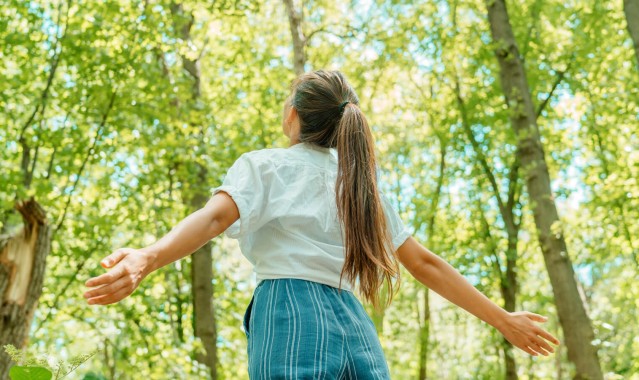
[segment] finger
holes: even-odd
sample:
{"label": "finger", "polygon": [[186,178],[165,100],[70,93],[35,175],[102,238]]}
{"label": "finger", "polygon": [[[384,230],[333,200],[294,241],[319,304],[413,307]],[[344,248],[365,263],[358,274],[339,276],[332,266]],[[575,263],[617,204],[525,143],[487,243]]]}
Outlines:
{"label": "finger", "polygon": [[538,355],[547,356],[550,354],[550,353],[545,350],[537,344],[533,343],[530,343],[529,345]]}
{"label": "finger", "polygon": [[92,305],[107,305],[111,304],[116,303],[128,296],[131,292],[125,288],[121,288],[115,293],[106,295],[92,299],[90,303]]}
{"label": "finger", "polygon": [[559,345],[560,343],[560,341],[555,337],[546,331],[542,329],[538,329],[540,330],[536,331],[537,335],[555,344],[555,345]]}
{"label": "finger", "polygon": [[85,286],[89,287],[93,287],[101,285],[105,285],[111,283],[115,281],[124,275],[124,265],[119,265],[121,266],[117,266],[110,271],[97,277],[91,278],[85,282]]}
{"label": "finger", "polygon": [[527,346],[518,346],[520,345],[516,346],[525,352],[533,356],[538,356],[538,354],[529,347]]}
{"label": "finger", "polygon": [[540,347],[536,345],[535,345],[530,348],[538,355],[536,356],[548,356],[549,354]]}
{"label": "finger", "polygon": [[110,255],[101,261],[101,265],[105,268],[107,268],[111,267],[116,264],[120,261],[126,256],[126,250],[127,249],[121,248],[119,249],[118,249]]}
{"label": "finger", "polygon": [[534,338],[533,339],[534,343],[539,347],[544,350],[548,353],[552,353],[554,352],[554,348],[548,344],[545,340],[544,340],[540,338],[536,337]]}
{"label": "finger", "polygon": [[114,282],[100,287],[99,288],[95,288],[84,293],[84,298],[89,299],[93,298],[112,293],[114,293],[121,288],[126,286],[131,283],[126,276],[122,276]]}
{"label": "finger", "polygon": [[547,317],[541,316],[541,315],[529,312],[526,312],[525,316],[532,320],[538,322],[545,322],[549,319]]}

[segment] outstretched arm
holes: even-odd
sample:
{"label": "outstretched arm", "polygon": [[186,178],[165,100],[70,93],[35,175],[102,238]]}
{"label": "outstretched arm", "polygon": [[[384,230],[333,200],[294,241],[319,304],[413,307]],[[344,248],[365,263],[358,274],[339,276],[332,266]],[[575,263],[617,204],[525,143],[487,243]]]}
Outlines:
{"label": "outstretched arm", "polygon": [[491,301],[468,282],[461,274],[445,261],[424,247],[411,237],[398,250],[399,260],[417,280],[453,303],[457,305],[499,330],[509,342],[528,353],[535,356],[540,354],[546,356],[555,350],[547,341],[556,344],[560,343],[556,338],[533,322],[546,322],[546,318],[539,315],[527,312],[509,313]]}
{"label": "outstretched arm", "polygon": [[170,232],[155,243],[142,249],[122,248],[117,250],[100,262],[105,269],[112,268],[109,272],[87,280],[85,286],[95,288],[85,292],[84,297],[88,299],[88,304],[100,304],[104,305],[117,302],[131,294],[148,274],[162,267],[189,255],[215,237],[221,234],[239,218],[239,212],[235,203],[228,194],[221,192],[213,196],[203,208],[192,213],[175,226]]}

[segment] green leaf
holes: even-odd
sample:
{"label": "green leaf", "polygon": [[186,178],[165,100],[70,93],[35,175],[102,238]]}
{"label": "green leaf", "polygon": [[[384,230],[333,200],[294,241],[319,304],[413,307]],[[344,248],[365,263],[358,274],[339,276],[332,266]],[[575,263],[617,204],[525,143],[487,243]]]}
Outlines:
{"label": "green leaf", "polygon": [[9,375],[11,380],[50,380],[52,377],[52,373],[48,369],[41,367],[27,367],[15,366],[10,369]]}

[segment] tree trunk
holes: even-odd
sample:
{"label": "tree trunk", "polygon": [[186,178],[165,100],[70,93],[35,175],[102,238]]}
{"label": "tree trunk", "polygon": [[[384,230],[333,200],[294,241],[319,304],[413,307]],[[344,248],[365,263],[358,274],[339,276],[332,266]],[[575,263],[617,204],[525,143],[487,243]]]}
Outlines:
{"label": "tree trunk", "polygon": [[[206,350],[206,355],[197,355],[196,359],[200,362],[205,363],[210,369],[211,380],[217,379],[217,367],[218,363],[217,350],[217,332],[215,314],[213,300],[214,300],[213,277],[212,244],[213,243],[209,242],[191,255],[191,269],[192,291],[194,310],[193,321],[195,336],[200,338]],[[190,200],[190,205],[192,210],[198,209],[204,206],[210,197],[208,192],[197,190]],[[198,177],[198,182],[202,184],[207,183],[208,172],[204,166],[198,165],[199,172]]]}
{"label": "tree trunk", "polygon": [[[428,348],[431,323],[430,318],[429,289],[425,287],[422,300],[424,313],[419,322],[419,366],[418,379],[423,380],[427,379],[428,357]],[[438,178],[435,191],[429,212],[427,229],[428,239],[427,245],[429,245],[435,230],[436,213],[440,198],[445,174],[446,162],[446,156],[447,144],[443,136],[438,134],[440,149],[440,157]]]}
{"label": "tree trunk", "polygon": [[[479,204],[479,209],[481,214],[486,237],[493,253],[495,270],[499,276],[501,293],[504,300],[504,308],[511,313],[515,310],[517,293],[517,262],[518,254],[517,249],[519,226],[515,219],[514,209],[518,203],[517,190],[519,163],[516,157],[510,168],[508,187],[508,196],[506,202],[504,202],[495,176],[482,149],[473,132],[470,124],[464,101],[461,95],[460,84],[456,79],[455,90],[462,121],[462,125],[477,157],[477,159],[489,182],[493,195],[497,202],[500,214],[503,219],[508,240],[506,254],[506,270],[504,274],[499,258],[498,247],[493,241],[490,226]],[[513,354],[513,345],[504,338],[503,343],[503,348],[505,367],[505,380],[518,380],[516,361]]]}
{"label": "tree trunk", "polygon": [[287,10],[293,43],[294,63],[294,69],[296,76],[303,74],[305,70],[304,68],[306,61],[305,50],[306,38],[302,30],[303,14],[301,9],[298,11],[293,3],[293,0],[283,0]]}
{"label": "tree trunk", "polygon": [[[505,281],[501,280],[501,291],[504,302],[504,309],[510,312],[515,311],[516,305],[516,299],[518,290],[516,268],[516,260],[518,256],[517,247],[516,247],[518,239],[517,232],[514,237],[509,235],[509,240],[507,252]],[[518,380],[517,367],[513,351],[513,345],[504,338],[503,341],[504,346],[503,348],[506,372],[505,377],[506,380]],[[512,209],[508,210],[512,213]]]}
{"label": "tree trunk", "polygon": [[212,278],[212,257],[211,250],[212,244],[209,242],[192,255],[191,267],[192,290],[194,310],[194,326],[195,336],[200,338],[206,350],[206,355],[197,355],[196,359],[200,362],[205,363],[210,369],[211,379],[217,379],[217,365],[218,363],[216,341],[217,343],[217,332],[215,315],[213,301],[214,296]]}
{"label": "tree trunk", "polygon": [[[191,288],[194,308],[193,321],[195,336],[201,340],[206,351],[205,355],[197,355],[197,360],[207,365],[210,369],[211,380],[217,379],[217,332],[214,308],[213,282],[212,245],[210,241],[191,255],[191,276],[192,284]],[[196,163],[197,177],[197,184],[193,186],[193,191],[188,198],[188,205],[192,211],[202,208],[209,199],[210,195],[205,184],[208,183],[208,169],[200,163]],[[191,40],[190,32],[195,20],[193,14],[185,11],[182,4],[171,3],[171,11],[174,17],[174,26],[177,33],[183,41],[187,42]],[[201,96],[201,74],[199,62],[199,57],[193,60],[181,54],[182,67],[189,73],[193,81],[191,92],[192,101],[198,100]],[[204,152],[205,147],[201,139],[201,147]]]}
{"label": "tree trunk", "polygon": [[627,27],[630,35],[633,42],[636,60],[637,67],[639,68],[639,0],[624,0],[624,12],[626,17]]}
{"label": "tree trunk", "polygon": [[603,378],[596,348],[592,344],[594,334],[589,317],[580,298],[573,268],[570,260],[553,196],[550,187],[550,178],[541,142],[534,109],[522,61],[515,40],[504,0],[487,0],[488,16],[492,37],[496,46],[495,51],[500,67],[500,77],[502,89],[511,112],[511,123],[517,138],[517,154],[524,175],[537,229],[538,237],[553,290],[560,323],[564,333],[569,359],[575,365],[576,373],[575,379],[585,379],[598,380]]}
{"label": "tree trunk", "polygon": [[[50,250],[51,238],[51,229],[47,221],[45,210],[32,198],[25,202],[19,202],[15,208],[22,216],[25,225],[18,233],[0,236],[0,347],[10,343],[19,349],[26,346],[31,323],[41,294],[46,264],[46,259]],[[0,348],[0,379],[7,379],[10,366],[10,358]]]}
{"label": "tree trunk", "polygon": [[428,347],[430,332],[430,315],[429,292],[429,288],[424,288],[422,300],[424,312],[420,322],[419,335],[419,369],[418,380],[427,380],[428,356]]}

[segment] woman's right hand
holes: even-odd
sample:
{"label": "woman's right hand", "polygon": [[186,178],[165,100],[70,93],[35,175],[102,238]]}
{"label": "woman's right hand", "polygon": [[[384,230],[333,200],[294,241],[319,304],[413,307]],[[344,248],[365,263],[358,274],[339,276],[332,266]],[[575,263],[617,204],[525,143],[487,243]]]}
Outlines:
{"label": "woman's right hand", "polygon": [[499,324],[496,327],[508,341],[515,346],[531,355],[535,356],[542,355],[547,356],[555,350],[548,342],[558,345],[559,340],[533,322],[546,322],[547,318],[537,314],[532,313],[525,311],[508,313],[507,317]]}
{"label": "woman's right hand", "polygon": [[224,192],[217,192],[207,203],[204,207],[194,212],[182,220],[167,234],[153,244],[142,249],[122,248],[117,250],[102,261],[101,265],[106,269],[111,268],[109,272],[86,281],[85,286],[94,288],[84,293],[84,297],[88,299],[88,303],[105,305],[118,302],[133,293],[143,279],[150,273],[182,258],[194,252],[213,238],[222,233],[240,217],[238,209],[232,197]]}
{"label": "woman's right hand", "polygon": [[142,250],[130,248],[122,248],[117,250],[100,262],[105,269],[112,268],[106,273],[90,279],[85,282],[85,286],[93,288],[84,293],[84,296],[90,305],[106,305],[118,302],[132,294],[146,276],[152,272],[153,260],[152,256]]}

